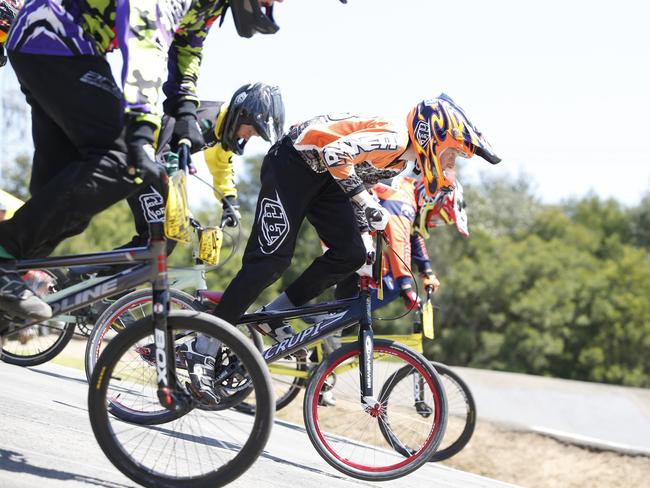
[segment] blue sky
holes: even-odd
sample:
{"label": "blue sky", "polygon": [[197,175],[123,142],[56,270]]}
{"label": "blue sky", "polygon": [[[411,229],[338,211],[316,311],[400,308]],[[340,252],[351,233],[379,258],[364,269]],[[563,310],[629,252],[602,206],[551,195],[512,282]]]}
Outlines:
{"label": "blue sky", "polygon": [[[625,0],[615,3],[596,0],[525,2],[510,0],[443,2],[436,0],[350,0],[346,6],[335,0],[287,0],[276,6],[275,16],[282,29],[275,36],[236,37],[231,18],[210,33],[205,50],[199,93],[205,99],[227,99],[239,85],[253,80],[280,85],[285,99],[288,125],[320,113],[346,111],[380,115],[402,122],[412,104],[445,91],[461,105],[504,160],[495,168],[475,157],[465,175],[466,185],[474,182],[480,170],[495,175],[527,175],[544,201],[552,202],[593,192],[604,197],[614,196],[626,204],[636,204],[650,187],[650,150],[645,138],[650,132],[650,31],[646,24],[650,14],[650,2]],[[253,151],[264,152],[268,146],[261,143],[249,145]]]}

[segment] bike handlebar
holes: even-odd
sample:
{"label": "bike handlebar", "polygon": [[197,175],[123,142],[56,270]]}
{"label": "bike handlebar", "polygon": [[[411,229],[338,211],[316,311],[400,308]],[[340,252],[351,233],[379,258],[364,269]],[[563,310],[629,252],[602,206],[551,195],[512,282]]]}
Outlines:
{"label": "bike handlebar", "polygon": [[190,139],[184,138],[178,141],[178,147],[179,169],[187,171],[190,174],[196,174],[196,168],[192,165],[191,154],[191,144]]}

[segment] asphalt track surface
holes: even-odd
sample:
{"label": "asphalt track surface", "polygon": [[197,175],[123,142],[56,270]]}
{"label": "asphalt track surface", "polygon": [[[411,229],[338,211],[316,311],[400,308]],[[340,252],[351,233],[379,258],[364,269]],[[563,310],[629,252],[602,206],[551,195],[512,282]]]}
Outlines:
{"label": "asphalt track surface", "polygon": [[572,443],[632,454],[650,455],[650,389],[634,388],[513,373],[461,368],[453,368],[470,387],[477,404],[478,418],[508,425],[517,428],[549,435]]}
{"label": "asphalt track surface", "polygon": [[[0,488],[64,487],[68,488],[85,487],[120,488],[136,486],[133,482],[121,474],[103,455],[91,431],[86,404],[87,386],[83,372],[74,369],[48,364],[32,368],[23,368],[0,363],[0,413]],[[379,483],[373,483],[352,479],[333,469],[320,458],[310,443],[302,427],[276,421],[270,440],[258,461],[241,477],[228,486],[239,488],[261,486],[268,488],[281,488],[292,485],[302,488],[377,486],[404,488],[416,486],[457,487],[469,488],[480,487],[495,488],[513,486],[508,484],[430,463],[417,471],[401,479]]]}

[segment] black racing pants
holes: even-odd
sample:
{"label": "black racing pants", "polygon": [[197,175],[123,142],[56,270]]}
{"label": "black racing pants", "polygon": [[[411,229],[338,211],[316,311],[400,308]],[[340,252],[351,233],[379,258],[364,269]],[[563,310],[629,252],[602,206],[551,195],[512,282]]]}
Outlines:
{"label": "black racing pants", "polygon": [[17,258],[47,257],[61,241],[84,230],[93,216],[138,189],[126,180],[126,148],[123,136],[124,125],[121,92],[114,82],[110,67],[103,57],[81,56],[74,57],[35,55],[10,52],[9,57],[32,112],[32,134],[35,148],[30,186],[31,197],[10,220],[0,223],[0,245]]}
{"label": "black racing pants", "polygon": [[351,203],[329,173],[316,173],[307,166],[289,140],[285,138],[270,149],[263,162],[261,170],[261,189],[258,199],[254,223],[242,261],[242,268],[227,288],[215,311],[216,315],[234,324],[266,287],[276,281],[290,264],[292,258],[299,229],[305,217],[315,228],[322,241],[329,247],[328,251],[314,261],[285,291],[294,305],[301,305],[316,297],[326,289],[364,264],[366,251],[360,234]]}
{"label": "black racing pants", "polygon": [[[168,186],[161,181],[148,186],[127,198],[127,201],[133,215],[136,233],[129,242],[116,249],[122,249],[134,247],[142,247],[147,245],[150,237],[150,233],[149,224],[153,222],[160,222],[164,220],[165,206],[168,193]],[[171,254],[176,245],[176,241],[167,238],[167,255]]]}

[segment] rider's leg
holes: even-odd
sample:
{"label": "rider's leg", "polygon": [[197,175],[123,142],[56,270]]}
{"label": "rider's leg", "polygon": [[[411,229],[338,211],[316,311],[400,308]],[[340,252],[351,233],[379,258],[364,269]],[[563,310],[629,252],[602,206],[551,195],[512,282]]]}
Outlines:
{"label": "rider's leg", "polygon": [[276,281],[290,264],[300,226],[309,208],[319,205],[318,196],[331,180],[329,174],[313,172],[290,145],[283,141],[275,145],[264,159],[261,172],[261,186],[253,226],[242,261],[242,268],[227,288],[214,313],[228,322],[235,323],[267,286]]}
{"label": "rider's leg", "polygon": [[[130,196],[127,200],[133,216],[136,231],[136,235],[127,243],[118,247],[118,249],[133,247],[138,247],[147,245],[150,235],[149,228],[149,224],[164,219],[165,205],[168,193],[168,186],[161,181],[146,187],[134,194]],[[172,252],[177,242],[169,238],[167,241],[167,248],[168,256]]]}
{"label": "rider's leg", "polygon": [[366,251],[352,206],[348,198],[332,178],[329,183],[318,196],[315,204],[310,207],[307,217],[317,231],[321,239],[328,248],[327,252],[320,256],[286,289],[286,293],[290,300],[297,305],[301,305],[318,296],[328,288],[358,269],[365,263]]}
{"label": "rider's leg", "polygon": [[34,150],[29,187],[30,196],[36,195],[72,161],[79,158],[80,154],[65,133],[59,126],[43,109],[37,102],[30,102],[31,95],[27,91],[26,98],[31,107],[33,129],[32,133]]}
{"label": "rider's leg", "polygon": [[[123,121],[120,91],[115,84],[109,65],[103,58],[90,56],[74,57],[31,55],[11,52],[10,57],[21,86],[31,95],[29,100],[61,128],[71,145],[77,150],[79,157],[72,160],[17,211],[13,218],[0,224],[0,245],[17,258],[45,257],[50,254],[56,245],[65,238],[83,231],[93,216],[136,190],[136,186],[126,181],[126,147],[122,137]],[[47,134],[40,135],[43,126],[40,117],[33,120],[32,131],[40,134],[36,139],[41,146],[37,150],[51,154]],[[54,141],[53,151],[60,147],[60,141]]]}
{"label": "rider's leg", "polygon": [[[110,67],[103,58],[87,56],[73,58],[9,53],[23,92],[29,93],[29,103],[37,108],[32,124],[38,157],[53,156],[67,138],[69,145],[68,157],[76,151],[77,156],[62,167],[51,180],[39,187],[38,192],[17,211],[13,218],[0,224],[0,247],[16,258],[46,257],[65,238],[81,232],[93,216],[138,189],[126,180],[126,148],[122,137],[123,119],[120,91],[114,83]],[[5,300],[0,300],[0,306],[7,311],[7,300],[18,300],[25,291],[19,289],[19,276],[9,273],[13,278],[10,283],[4,283]],[[52,123],[58,125],[66,139],[47,131]],[[12,264],[5,262],[1,264],[6,270]]]}

